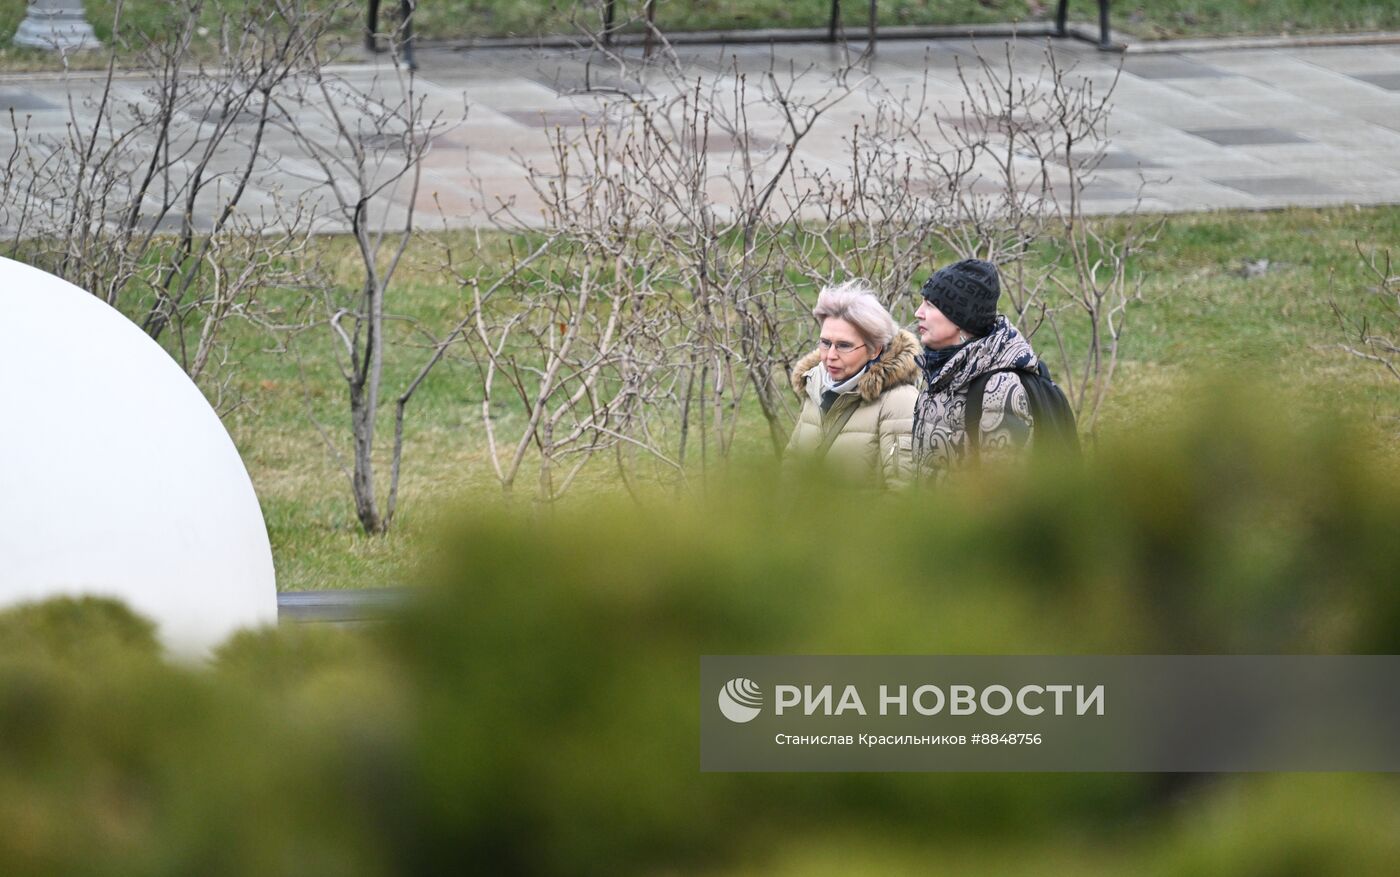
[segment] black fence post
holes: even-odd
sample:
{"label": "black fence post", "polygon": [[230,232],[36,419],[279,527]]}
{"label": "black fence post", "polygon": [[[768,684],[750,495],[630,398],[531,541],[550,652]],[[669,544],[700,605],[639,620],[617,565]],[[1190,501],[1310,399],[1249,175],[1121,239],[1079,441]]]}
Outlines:
{"label": "black fence post", "polygon": [[605,0],[604,5],[604,19],[602,35],[602,43],[606,46],[610,46],[612,42],[616,10],[616,0]]}
{"label": "black fence post", "polygon": [[655,0],[646,0],[645,7],[645,12],[646,32],[644,42],[643,54],[644,58],[650,58],[653,53],[656,33],[655,18]]}

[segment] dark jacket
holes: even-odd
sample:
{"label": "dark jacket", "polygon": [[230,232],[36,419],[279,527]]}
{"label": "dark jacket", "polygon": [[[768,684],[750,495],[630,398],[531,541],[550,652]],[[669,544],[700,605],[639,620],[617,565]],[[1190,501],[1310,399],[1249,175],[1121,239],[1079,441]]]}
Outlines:
{"label": "dark jacket", "polygon": [[[965,417],[969,384],[979,376],[1003,368],[1037,369],[1038,360],[1029,344],[1004,316],[998,316],[991,333],[968,343],[932,374],[925,373],[925,388],[916,401],[913,436],[915,459],[921,481],[938,482],[970,460]],[[1027,395],[1018,375],[1003,372],[991,376],[986,385],[980,422],[979,456],[984,459],[1012,456],[1026,449],[1033,439],[1033,426]]]}

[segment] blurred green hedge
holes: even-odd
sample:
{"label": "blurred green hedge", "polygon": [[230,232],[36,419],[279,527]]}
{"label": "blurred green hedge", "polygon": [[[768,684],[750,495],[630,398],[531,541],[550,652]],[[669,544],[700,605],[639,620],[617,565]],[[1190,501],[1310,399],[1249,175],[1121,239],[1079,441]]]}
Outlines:
{"label": "blurred green hedge", "polygon": [[[1391,777],[1163,777],[1148,775],[701,774],[698,769],[698,659],[701,654],[866,653],[1392,653],[1400,649],[1400,492],[1393,466],[1335,423],[1292,424],[1266,393],[1214,389],[1192,393],[1164,431],[1101,446],[1085,468],[995,472],[936,491],[883,496],[751,470],[696,497],[606,498],[555,510],[478,507],[453,515],[403,617],[359,632],[303,627],[240,634],[202,669],[165,662],[146,623],[109,601],[57,600],[0,614],[0,874],[526,874],[723,873],[731,867],[778,868],[796,843],[852,833],[917,850],[956,849],[964,873],[1075,873],[1077,861],[1122,872],[1170,874],[1391,873],[1400,856],[1400,788]],[[1018,867],[1004,864],[1006,848],[1025,851]]]}

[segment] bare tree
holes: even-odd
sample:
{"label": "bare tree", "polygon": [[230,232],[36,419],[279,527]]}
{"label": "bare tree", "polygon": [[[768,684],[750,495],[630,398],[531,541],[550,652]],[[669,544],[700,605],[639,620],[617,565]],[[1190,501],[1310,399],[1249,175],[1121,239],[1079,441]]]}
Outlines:
{"label": "bare tree", "polygon": [[[522,164],[543,209],[540,217],[521,216],[510,203],[496,205],[496,226],[533,245],[512,249],[506,274],[459,276],[472,295],[466,330],[449,337],[481,388],[481,412],[495,474],[506,488],[515,483],[531,450],[541,466],[540,496],[551,499],[573,482],[582,464],[607,449],[623,479],[638,459],[650,459],[675,477],[729,455],[747,411],[761,414],[772,449],[781,449],[795,405],[786,377],[793,361],[812,345],[812,296],[823,284],[856,275],[873,282],[896,311],[912,309],[911,281],[937,250],[992,259],[1002,265],[1015,318],[1027,334],[1046,329],[1062,359],[1062,377],[1090,430],[1111,385],[1128,312],[1139,295],[1126,270],[1128,260],[1149,237],[1125,218],[1104,226],[1085,219],[1080,194],[1107,142],[1108,95],[1047,56],[1030,74],[1013,50],[958,71],[963,95],[951,106],[934,103],[928,81],[897,94],[852,59],[832,72],[733,57],[719,76],[690,70],[661,35],[659,53],[639,59],[597,41],[588,56],[611,73],[590,82],[577,134],[555,129],[549,161]],[[872,110],[855,121],[825,121],[855,88],[876,96]],[[802,158],[811,137],[844,143],[846,168]],[[1061,252],[1071,269],[1061,277],[1049,267]]]}
{"label": "bare tree", "polygon": [[979,55],[973,64],[957,66],[962,93],[956,105],[934,105],[927,83],[899,94],[887,93],[866,126],[852,135],[852,171],[820,200],[843,208],[829,213],[821,233],[860,228],[859,245],[826,248],[844,266],[866,268],[853,273],[882,277],[891,291],[903,290],[932,243],[960,257],[977,256],[1000,264],[1014,323],[1028,336],[1047,330],[1060,363],[1058,374],[1076,408],[1083,429],[1091,432],[1111,387],[1131,307],[1140,300],[1140,283],[1126,272],[1130,259],[1155,238],[1159,223],[1138,221],[1136,205],[1109,223],[1084,216],[1082,193],[1108,146],[1108,120],[1116,77],[1101,88],[1088,78],[1076,76],[1049,47],[1030,72],[1015,44],[1008,44],[999,60]]}
{"label": "bare tree", "polygon": [[402,425],[396,429],[386,486],[375,475],[376,431],[381,403],[388,321],[395,318],[389,307],[389,291],[414,235],[423,157],[445,122],[439,115],[429,115],[413,73],[395,61],[392,72],[359,84],[328,72],[315,62],[304,76],[274,97],[280,126],[295,142],[306,169],[300,173],[302,182],[328,198],[327,217],[339,221],[331,228],[348,231],[358,260],[348,282],[333,269],[323,274],[316,286],[322,314],[315,322],[335,338],[340,370],[348,391],[351,449],[349,466],[326,430],[320,429],[350,482],[358,519],[367,534],[386,533],[396,512],[402,448]]}
{"label": "bare tree", "polygon": [[[265,147],[265,134],[276,121],[271,96],[304,66],[331,23],[332,10],[308,0],[263,0],[248,4],[237,21],[226,14],[217,19],[216,56],[206,62],[192,47],[208,16],[204,0],[179,0],[170,18],[171,27],[156,36],[128,36],[121,26],[122,3],[117,3],[112,53],[104,76],[68,75],[69,121],[62,136],[38,135],[11,113],[12,147],[0,185],[0,222],[11,234],[10,254],[62,276],[133,316],[153,339],[162,340],[193,378],[201,379],[212,364],[230,361],[221,341],[224,324],[255,309],[261,289],[288,281],[288,268],[306,248],[311,224],[303,211],[268,202],[250,208],[248,195],[255,181],[275,173],[276,163]],[[135,91],[117,76],[117,53],[131,52],[134,68],[150,77]],[[271,234],[265,210],[296,219]]]}
{"label": "bare tree", "polygon": [[[381,404],[390,290],[414,231],[421,161],[442,121],[427,115],[416,81],[394,55],[391,72],[362,83],[328,73],[332,26],[353,4],[348,0],[256,0],[239,6],[237,19],[202,0],[180,0],[170,28],[136,47],[118,44],[104,77],[70,77],[70,120],[61,139],[30,135],[26,122],[11,115],[14,144],[4,164],[0,221],[11,233],[10,253],[68,278],[124,311],[167,347],[222,408],[235,359],[223,339],[227,320],[246,318],[275,335],[275,345],[294,353],[316,333],[333,340],[348,391],[351,451],[342,457],[334,434],[312,420],[346,470],[360,523],[368,533],[385,533],[396,511],[403,444],[403,414],[417,382],[400,395],[387,480],[375,477],[376,425]],[[347,284],[344,266],[326,266],[319,261],[327,246],[311,238],[319,231],[349,232],[359,264]],[[318,308],[289,317],[261,311],[268,289],[310,292]],[[118,50],[147,78],[134,88],[115,71]],[[119,2],[115,30],[121,40]],[[431,344],[433,326],[421,330]],[[214,20],[213,40],[204,30]]]}
{"label": "bare tree", "polygon": [[1374,315],[1364,315],[1343,309],[1333,297],[1330,304],[1342,330],[1349,339],[1340,345],[1341,349],[1357,357],[1379,365],[1394,377],[1400,378],[1400,276],[1394,271],[1389,250],[1367,252],[1357,243],[1357,252],[1374,284],[1371,290],[1376,310]]}

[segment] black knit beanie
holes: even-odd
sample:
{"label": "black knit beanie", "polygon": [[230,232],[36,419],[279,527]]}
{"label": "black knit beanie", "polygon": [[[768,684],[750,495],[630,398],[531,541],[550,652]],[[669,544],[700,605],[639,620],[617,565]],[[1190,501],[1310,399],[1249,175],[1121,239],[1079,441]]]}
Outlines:
{"label": "black knit beanie", "polygon": [[995,325],[1000,287],[997,269],[992,263],[977,259],[967,259],[942,268],[930,276],[922,288],[922,295],[951,321],[969,334],[980,337],[989,333]]}

